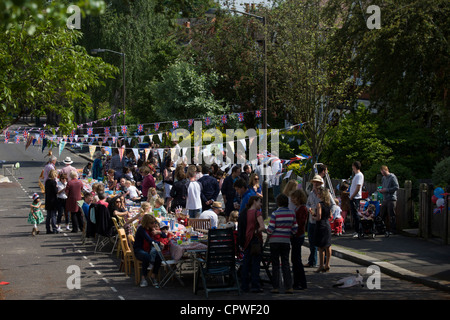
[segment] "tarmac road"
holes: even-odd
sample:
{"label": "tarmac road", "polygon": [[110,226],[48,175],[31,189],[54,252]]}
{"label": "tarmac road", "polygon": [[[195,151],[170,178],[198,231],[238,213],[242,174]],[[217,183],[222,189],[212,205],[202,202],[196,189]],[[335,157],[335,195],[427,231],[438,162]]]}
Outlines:
{"label": "tarmac road", "polygon": [[[45,224],[40,225],[41,234],[35,237],[31,236],[32,225],[27,224],[31,193],[40,192],[37,183],[38,177],[47,159],[40,149],[32,146],[25,150],[24,145],[5,144],[0,141],[0,159],[8,163],[21,162],[21,172],[10,178],[13,183],[0,183],[0,281],[10,282],[0,287],[0,299],[9,300],[154,300],[162,301],[179,300],[183,303],[191,301],[205,301],[205,296],[201,290],[197,296],[192,293],[192,275],[188,271],[184,272],[185,286],[183,287],[176,281],[169,283],[165,288],[157,289],[152,287],[142,288],[135,285],[133,276],[127,276],[118,271],[119,261],[114,254],[94,254],[92,243],[81,245],[80,234],[64,233],[53,235],[45,235]],[[356,269],[363,273],[365,284],[369,275],[366,264],[353,261],[344,255],[336,255],[331,258],[331,272],[323,274],[316,274],[313,269],[306,269],[308,289],[291,295],[284,294],[274,295],[270,293],[270,285],[266,284],[263,294],[245,293],[239,298],[235,292],[210,294],[210,301],[221,300],[238,302],[244,300],[259,301],[338,300],[449,300],[450,296],[448,292],[388,275],[384,272],[380,276],[380,289],[370,289],[366,286],[343,289],[331,287],[337,280],[355,274]],[[87,160],[65,149],[58,157],[58,168],[62,168],[62,161],[67,155],[73,158],[75,167],[81,168],[86,164]],[[72,273],[67,269],[72,266],[79,268],[81,275],[80,289],[72,289],[68,287]],[[305,262],[309,250],[305,247],[302,253]],[[339,239],[341,245],[354,239]],[[365,255],[361,247],[359,252]]]}

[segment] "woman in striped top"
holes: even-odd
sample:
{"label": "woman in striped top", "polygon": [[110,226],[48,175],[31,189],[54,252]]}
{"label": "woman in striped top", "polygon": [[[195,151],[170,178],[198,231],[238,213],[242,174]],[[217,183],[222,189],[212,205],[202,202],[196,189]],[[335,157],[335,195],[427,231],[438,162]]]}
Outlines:
{"label": "woman in striped top", "polygon": [[273,277],[273,288],[272,293],[279,293],[279,278],[280,258],[282,265],[282,270],[286,293],[293,293],[292,280],[289,261],[290,245],[290,238],[297,232],[298,226],[296,220],[295,213],[288,208],[289,200],[287,196],[281,193],[276,199],[276,201],[278,208],[272,213],[267,231],[269,238]]}

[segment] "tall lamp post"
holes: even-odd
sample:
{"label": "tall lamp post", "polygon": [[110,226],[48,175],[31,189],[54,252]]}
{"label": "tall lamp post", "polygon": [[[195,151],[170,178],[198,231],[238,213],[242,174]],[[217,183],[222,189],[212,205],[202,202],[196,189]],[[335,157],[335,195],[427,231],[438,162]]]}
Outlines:
{"label": "tall lamp post", "polygon": [[[266,24],[266,17],[256,15],[252,13],[241,11],[234,9],[229,9],[230,11],[252,17],[257,19],[262,22],[264,29],[263,47],[264,65],[264,70],[263,94],[263,129],[267,129],[267,91],[267,55],[266,34],[265,30]],[[268,213],[268,203],[269,205],[268,196],[268,177],[267,172],[266,165],[264,165],[265,169],[263,171],[264,178],[263,185],[263,204],[262,209],[263,217],[267,219]],[[217,9],[215,8],[210,8],[206,13],[207,16],[214,16]]]}
{"label": "tall lamp post", "polygon": [[107,49],[103,49],[97,48],[99,49],[93,49],[91,50],[91,54],[95,54],[103,52],[109,52],[117,54],[122,56],[123,68],[122,76],[123,78],[123,125],[125,125],[125,116],[126,96],[126,92],[125,73],[125,53],[115,51]]}

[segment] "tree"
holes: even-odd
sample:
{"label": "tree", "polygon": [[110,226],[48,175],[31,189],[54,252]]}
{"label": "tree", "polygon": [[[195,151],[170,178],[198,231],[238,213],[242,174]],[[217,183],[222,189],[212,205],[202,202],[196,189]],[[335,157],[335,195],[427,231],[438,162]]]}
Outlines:
{"label": "tree", "polygon": [[352,48],[349,42],[341,42],[338,47],[336,38],[340,16],[327,15],[326,7],[321,1],[309,0],[296,1],[292,0],[276,1],[272,10],[268,12],[268,48],[269,54],[268,67],[271,72],[269,80],[270,108],[275,109],[294,123],[306,122],[303,128],[306,142],[310,150],[314,162],[318,161],[324,147],[331,142],[335,135],[326,134],[338,123],[342,113],[341,110],[352,107],[355,103],[358,91],[351,76],[353,71],[351,62],[352,54]]}
{"label": "tree", "polygon": [[18,120],[22,116],[30,113],[37,116],[49,114],[54,114],[60,119],[59,126],[63,133],[70,132],[75,126],[73,115],[75,107],[87,112],[92,106],[92,102],[87,90],[104,84],[104,79],[112,78],[117,69],[98,58],[90,56],[83,47],[75,45],[81,34],[77,31],[55,26],[49,21],[43,26],[37,26],[32,36],[28,33],[30,21],[25,19],[20,24],[0,33],[0,125],[3,129]]}
{"label": "tree", "polygon": [[162,80],[153,82],[150,88],[150,92],[154,98],[153,110],[161,121],[169,121],[181,119],[186,119],[210,116],[218,115],[224,113],[224,108],[221,101],[217,101],[211,91],[211,87],[217,82],[217,76],[213,73],[208,75],[198,72],[193,64],[185,61],[178,60],[167,69],[162,75]]}

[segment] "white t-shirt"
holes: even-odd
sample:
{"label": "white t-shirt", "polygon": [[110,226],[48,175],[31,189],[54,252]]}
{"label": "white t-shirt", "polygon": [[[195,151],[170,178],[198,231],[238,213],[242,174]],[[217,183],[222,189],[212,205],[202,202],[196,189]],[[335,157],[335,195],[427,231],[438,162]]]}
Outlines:
{"label": "white t-shirt", "polygon": [[129,191],[129,198],[131,199],[140,197],[139,196],[136,186],[135,188],[135,186],[131,186],[126,189]]}
{"label": "white t-shirt", "polygon": [[199,219],[210,219],[211,223],[211,228],[216,227],[217,229],[218,221],[218,217],[216,213],[212,210],[210,209],[201,213],[201,214],[199,217]]}
{"label": "white t-shirt", "polygon": [[186,203],[186,209],[189,210],[197,210],[202,208],[201,197],[201,184],[196,181],[190,181],[188,187]]}
{"label": "white t-shirt", "polygon": [[61,181],[57,181],[57,187],[58,191],[57,198],[63,199],[67,199],[67,195],[65,191],[59,192],[62,190],[67,187],[67,182],[63,184]]}
{"label": "white t-shirt", "polygon": [[358,172],[353,178],[351,183],[350,190],[350,196],[352,196],[356,189],[357,185],[360,185],[361,187],[359,191],[354,198],[355,199],[361,199],[362,197],[362,187],[364,183],[364,174],[363,176],[362,172]]}

